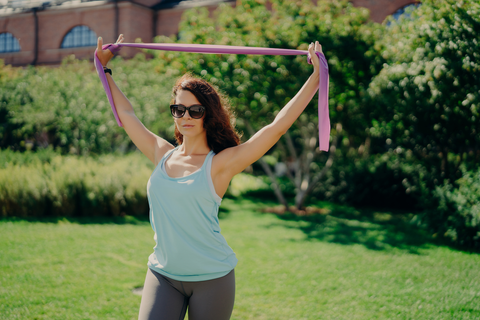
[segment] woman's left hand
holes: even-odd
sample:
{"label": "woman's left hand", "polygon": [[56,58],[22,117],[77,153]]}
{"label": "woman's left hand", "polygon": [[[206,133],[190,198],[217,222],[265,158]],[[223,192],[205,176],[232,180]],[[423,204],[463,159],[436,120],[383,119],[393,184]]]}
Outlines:
{"label": "woman's left hand", "polygon": [[314,43],[312,42],[309,46],[308,50],[311,61],[314,67],[314,72],[317,73],[319,72],[320,64],[319,58],[318,57],[315,53],[316,51],[322,53],[323,53],[321,44],[317,41]]}
{"label": "woman's left hand", "polygon": [[[99,60],[103,67],[105,67],[109,61],[113,58],[114,54],[108,49],[103,50],[103,41],[102,37],[99,37],[97,41],[97,56]],[[118,38],[116,43],[123,43],[124,39],[124,38],[123,34],[120,34]]]}

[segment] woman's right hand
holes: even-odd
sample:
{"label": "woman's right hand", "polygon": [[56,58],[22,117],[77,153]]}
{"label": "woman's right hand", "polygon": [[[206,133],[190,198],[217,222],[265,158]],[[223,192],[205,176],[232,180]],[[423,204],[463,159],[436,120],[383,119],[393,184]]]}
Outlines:
{"label": "woman's right hand", "polygon": [[[105,67],[110,60],[115,55],[108,49],[104,50],[102,49],[103,43],[103,41],[102,37],[99,37],[97,43],[97,55],[99,60],[101,64]],[[120,34],[116,42],[117,43],[123,43],[124,39],[124,38],[123,34]]]}

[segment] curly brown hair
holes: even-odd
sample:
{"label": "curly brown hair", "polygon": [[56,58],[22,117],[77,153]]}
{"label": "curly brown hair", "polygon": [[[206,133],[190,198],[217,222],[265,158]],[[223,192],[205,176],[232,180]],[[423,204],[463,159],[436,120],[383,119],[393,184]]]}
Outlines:
{"label": "curly brown hair", "polygon": [[[240,136],[235,129],[235,119],[227,100],[220,94],[215,89],[210,83],[203,79],[195,77],[191,74],[187,73],[177,80],[173,90],[173,104],[179,90],[185,90],[192,93],[206,110],[205,113],[203,125],[207,133],[207,142],[210,147],[216,154],[227,148],[240,144]],[[178,144],[183,144],[183,136],[175,126],[175,137]]]}

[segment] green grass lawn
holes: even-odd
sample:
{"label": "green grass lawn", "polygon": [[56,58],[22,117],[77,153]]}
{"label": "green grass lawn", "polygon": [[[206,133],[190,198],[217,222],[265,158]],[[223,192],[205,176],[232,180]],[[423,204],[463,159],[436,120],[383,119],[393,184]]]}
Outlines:
{"label": "green grass lawn", "polygon": [[[480,319],[480,255],[455,250],[445,246],[436,245],[427,237],[392,213],[382,214],[371,211],[359,212],[351,208],[343,208],[325,204],[330,214],[303,217],[279,216],[259,212],[259,201],[225,199],[222,205],[221,222],[222,232],[240,260],[236,270],[237,289],[235,306],[232,319]],[[37,221],[0,221],[0,319],[136,319],[141,297],[133,294],[132,289],[143,285],[148,257],[154,245],[153,232],[148,222],[128,218],[119,222],[58,220],[53,222]]]}

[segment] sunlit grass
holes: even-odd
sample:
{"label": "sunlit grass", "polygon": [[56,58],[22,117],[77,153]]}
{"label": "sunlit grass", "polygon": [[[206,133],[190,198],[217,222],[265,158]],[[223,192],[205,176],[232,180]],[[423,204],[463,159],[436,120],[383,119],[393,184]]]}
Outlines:
{"label": "sunlit grass", "polygon": [[[232,319],[478,319],[480,315],[480,256],[434,245],[418,231],[403,224],[387,213],[359,212],[351,208],[343,208],[330,205],[330,214],[300,218],[288,215],[280,217],[259,212],[260,201],[223,199],[221,221],[222,232],[240,260],[236,270],[237,288],[235,308]],[[57,220],[53,222],[0,221],[0,319],[136,319],[141,298],[132,293],[132,289],[143,285],[147,259],[153,247],[153,231],[147,221],[117,218],[116,223],[108,223],[104,220]]]}

